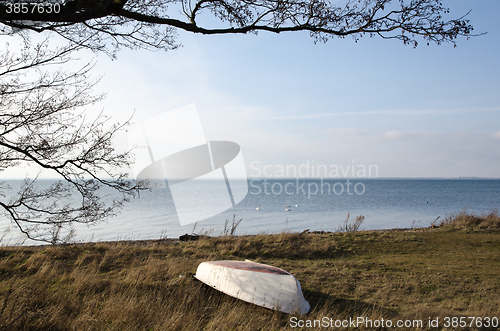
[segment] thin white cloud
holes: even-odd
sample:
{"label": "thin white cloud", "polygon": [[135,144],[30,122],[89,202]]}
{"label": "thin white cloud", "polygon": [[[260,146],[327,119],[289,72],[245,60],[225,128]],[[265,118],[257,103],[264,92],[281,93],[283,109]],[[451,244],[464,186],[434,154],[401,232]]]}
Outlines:
{"label": "thin white cloud", "polygon": [[443,109],[426,109],[416,110],[400,109],[384,110],[362,111],[335,112],[310,114],[279,116],[271,116],[259,118],[261,120],[293,120],[320,119],[338,116],[348,116],[371,115],[397,115],[401,116],[422,115],[431,115],[456,114],[486,112],[500,112],[500,107],[484,107],[480,108],[465,108]]}
{"label": "thin white cloud", "polygon": [[326,133],[334,135],[359,135],[364,133],[364,131],[362,130],[357,129],[353,128],[330,128],[326,130]]}
{"label": "thin white cloud", "polygon": [[401,131],[389,131],[385,133],[384,132],[384,137],[388,139],[392,139],[393,140],[401,138],[405,133]]}
{"label": "thin white cloud", "polygon": [[438,136],[441,134],[433,132],[415,131],[402,131],[390,130],[392,131],[388,131],[383,134],[383,138],[391,140],[398,140],[410,137],[421,137],[434,136]]}

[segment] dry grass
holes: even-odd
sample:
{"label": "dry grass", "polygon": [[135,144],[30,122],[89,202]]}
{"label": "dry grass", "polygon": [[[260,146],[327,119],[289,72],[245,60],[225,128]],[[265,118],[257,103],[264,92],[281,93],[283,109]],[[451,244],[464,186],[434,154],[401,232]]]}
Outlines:
{"label": "dry grass", "polygon": [[[433,229],[421,229],[410,231],[370,231],[317,234],[309,233],[207,238],[197,241],[180,243],[174,241],[101,243],[48,247],[0,247],[0,330],[291,330],[290,316],[242,302],[211,289],[191,277],[201,261],[225,259],[251,260],[276,266],[292,272],[301,283],[305,297],[311,304],[311,312],[302,318],[313,320],[327,316],[338,320],[360,317],[374,319],[422,319],[426,324],[429,318],[452,316],[500,317],[500,262],[500,232],[492,230],[462,230],[449,225]],[[429,329],[425,326],[411,330]]]}
{"label": "dry grass", "polygon": [[488,213],[480,215],[475,215],[464,210],[460,212],[446,217],[438,226],[445,226],[463,229],[500,229],[500,216],[496,209]]}
{"label": "dry grass", "polygon": [[349,213],[346,218],[346,219],[343,224],[338,227],[337,232],[354,232],[359,231],[365,217],[363,215],[359,215],[354,219],[350,222],[350,213]]}

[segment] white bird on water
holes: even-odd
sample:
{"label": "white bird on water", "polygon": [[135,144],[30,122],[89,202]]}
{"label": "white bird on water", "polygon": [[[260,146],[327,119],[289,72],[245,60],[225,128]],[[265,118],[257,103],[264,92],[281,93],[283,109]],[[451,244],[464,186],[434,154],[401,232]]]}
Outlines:
{"label": "white bird on water", "polygon": [[260,210],[260,205],[255,209],[258,211]]}
{"label": "white bird on water", "polygon": [[285,205],[285,211],[291,211],[291,208],[290,210],[291,206]]}

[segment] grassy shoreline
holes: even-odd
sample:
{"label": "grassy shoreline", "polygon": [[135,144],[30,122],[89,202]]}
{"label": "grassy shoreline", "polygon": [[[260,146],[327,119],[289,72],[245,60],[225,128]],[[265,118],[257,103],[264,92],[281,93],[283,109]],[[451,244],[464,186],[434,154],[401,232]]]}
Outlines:
{"label": "grassy shoreline", "polygon": [[[442,222],[426,229],[419,229],[333,233],[285,233],[273,235],[206,237],[196,241],[161,240],[157,241],[94,243],[60,246],[0,247],[0,330],[286,330],[295,329],[289,315],[248,304],[211,289],[193,278],[197,265],[203,261],[227,259],[242,260],[247,259],[280,267],[294,274],[301,283],[305,297],[311,303],[311,312],[298,319],[313,320],[327,317],[336,320],[363,317],[373,320],[423,320],[423,327],[408,328],[414,330],[436,329],[427,326],[429,319],[439,318],[439,329],[444,329],[444,317],[500,317],[500,231],[494,226],[484,227],[485,222],[461,227],[458,214],[453,221]],[[461,330],[477,329],[471,326]]]}

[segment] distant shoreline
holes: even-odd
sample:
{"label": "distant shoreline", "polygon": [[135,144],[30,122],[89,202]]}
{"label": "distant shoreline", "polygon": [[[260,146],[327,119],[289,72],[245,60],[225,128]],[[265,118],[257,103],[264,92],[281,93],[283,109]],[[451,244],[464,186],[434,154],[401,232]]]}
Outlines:
{"label": "distant shoreline", "polygon": [[[325,235],[330,234],[363,233],[367,234],[374,233],[413,232],[420,232],[438,228],[431,225],[426,227],[402,228],[375,229],[359,230],[349,232],[343,231],[332,231],[312,230],[306,229],[300,232],[291,232],[285,231],[281,233],[257,234],[228,235],[212,236],[206,235],[188,234],[188,233],[177,238],[171,237],[172,238],[152,239],[124,240],[89,241],[87,242],[78,242],[52,245],[52,244],[29,245],[13,246],[2,246],[5,247],[24,247],[28,248],[47,247],[92,245],[98,244],[115,245],[121,245],[121,244],[137,246],[141,247],[145,246],[149,246],[153,244],[163,244],[167,243],[174,244],[179,244],[185,242],[204,240],[227,238],[231,238],[235,239],[244,238],[266,237],[279,236],[284,234],[291,235]],[[180,237],[185,236],[198,236],[200,239],[188,240],[182,240]],[[487,231],[500,232],[500,229],[489,229]]]}

